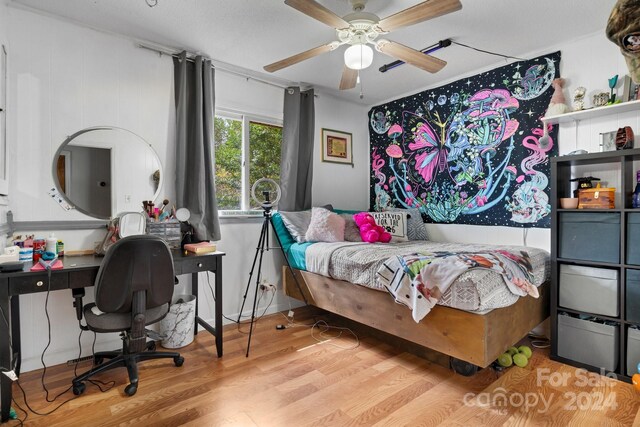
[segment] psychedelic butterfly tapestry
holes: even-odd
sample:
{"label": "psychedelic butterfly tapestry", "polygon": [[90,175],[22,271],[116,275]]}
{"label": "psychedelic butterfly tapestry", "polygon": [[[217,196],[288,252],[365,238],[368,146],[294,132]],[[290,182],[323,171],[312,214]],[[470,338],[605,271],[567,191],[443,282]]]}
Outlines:
{"label": "psychedelic butterfly tapestry", "polygon": [[419,209],[427,222],[524,227],[550,227],[549,177],[550,169],[549,158],[557,154],[556,131],[548,126],[549,138],[541,138],[544,134],[541,119],[548,106],[553,92],[552,81],[559,76],[560,52],[525,61],[521,61],[372,108],[369,113],[371,171],[370,206],[378,211],[394,207]]}

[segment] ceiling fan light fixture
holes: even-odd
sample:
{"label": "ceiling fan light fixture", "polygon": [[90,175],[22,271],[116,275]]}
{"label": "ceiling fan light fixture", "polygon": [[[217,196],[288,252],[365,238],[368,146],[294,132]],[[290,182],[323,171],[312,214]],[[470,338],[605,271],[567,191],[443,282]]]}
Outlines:
{"label": "ceiling fan light fixture", "polygon": [[373,49],[367,45],[363,44],[357,44],[351,46],[345,50],[344,57],[345,65],[350,68],[355,70],[359,70],[364,69],[368,67],[372,64],[373,60]]}

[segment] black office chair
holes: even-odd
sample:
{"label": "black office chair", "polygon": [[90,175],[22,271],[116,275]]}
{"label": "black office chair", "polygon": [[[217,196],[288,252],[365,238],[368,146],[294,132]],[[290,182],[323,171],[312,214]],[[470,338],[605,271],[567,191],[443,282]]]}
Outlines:
{"label": "black office chair", "polygon": [[[122,351],[97,352],[94,356],[94,367],[87,372],[73,379],[73,393],[80,396],[86,388],[84,382],[95,374],[119,367],[127,367],[130,383],[124,390],[129,397],[136,393],[138,384],[138,374],[137,363],[146,360],[160,358],[172,358],[176,366],[182,366],[184,359],[178,352],[156,352],[154,341],[146,342],[147,334],[145,326],[160,321],[168,312],[174,288],[174,270],[171,252],[164,241],[158,237],[147,235],[136,235],[121,239],[108,250],[98,272],[95,283],[95,303],[87,304],[82,310],[78,309],[78,319],[81,320],[83,311],[87,325],[80,328],[97,332],[121,332],[123,343]],[[82,300],[76,301],[76,307],[82,307]],[[95,306],[102,313],[97,314],[93,311]]]}

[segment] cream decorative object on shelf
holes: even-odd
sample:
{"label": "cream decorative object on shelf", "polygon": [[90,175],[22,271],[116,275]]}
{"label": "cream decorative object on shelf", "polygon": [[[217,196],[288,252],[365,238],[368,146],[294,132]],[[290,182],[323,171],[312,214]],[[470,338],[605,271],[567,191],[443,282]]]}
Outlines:
{"label": "cream decorative object on shelf", "polygon": [[593,105],[596,107],[601,107],[606,105],[609,101],[609,94],[606,92],[599,92],[601,93],[594,94],[593,97]]}
{"label": "cream decorative object on shelf", "polygon": [[581,86],[577,88],[576,88],[574,92],[574,100],[572,106],[574,111],[579,111],[584,109],[584,98],[586,94],[586,88]]}

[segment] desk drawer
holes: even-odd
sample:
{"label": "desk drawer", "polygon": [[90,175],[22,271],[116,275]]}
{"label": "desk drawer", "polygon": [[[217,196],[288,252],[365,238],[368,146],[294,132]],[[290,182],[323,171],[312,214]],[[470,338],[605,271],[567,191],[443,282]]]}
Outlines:
{"label": "desk drawer", "polygon": [[[41,292],[45,292],[48,288],[48,278],[47,274],[39,274],[35,275],[31,275],[23,277],[14,277],[10,278],[10,292],[14,295]],[[68,275],[58,273],[56,274],[52,274],[51,281],[50,290],[59,290],[68,288]]]}
{"label": "desk drawer", "polygon": [[217,266],[218,256],[213,256],[210,255],[206,256],[200,256],[191,258],[187,257],[175,263],[175,270],[176,275],[194,273],[198,272],[205,271],[215,270]]}
{"label": "desk drawer", "polygon": [[97,268],[92,270],[75,271],[69,275],[69,288],[73,289],[86,287],[93,286],[98,272]]}

